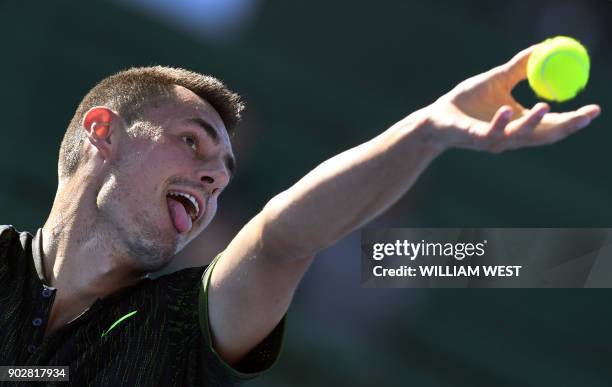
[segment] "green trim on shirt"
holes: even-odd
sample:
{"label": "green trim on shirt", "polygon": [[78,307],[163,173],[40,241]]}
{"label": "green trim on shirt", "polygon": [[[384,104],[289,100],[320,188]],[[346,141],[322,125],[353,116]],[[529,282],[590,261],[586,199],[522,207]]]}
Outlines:
{"label": "green trim on shirt", "polygon": [[[272,355],[274,359],[270,362],[266,362],[265,366],[255,372],[243,372],[238,370],[227,363],[223,359],[217,352],[213,346],[208,310],[208,289],[210,285],[210,280],[212,271],[215,265],[220,258],[223,252],[221,252],[215,257],[206,269],[202,277],[202,283],[199,294],[199,312],[200,328],[210,351],[217,357],[219,361],[230,374],[235,377],[244,380],[251,379],[270,369],[277,363],[284,341],[284,336],[287,314],[285,314],[279,323],[274,329],[261,343],[271,340],[279,340],[276,346],[277,350]],[[259,348],[257,346],[252,352],[248,354],[246,358]]]}
{"label": "green trim on shirt", "polygon": [[135,310],[125,315],[113,323],[108,330],[102,333],[101,337],[103,337],[106,335],[114,328],[124,320],[128,318],[137,313],[137,310]]}

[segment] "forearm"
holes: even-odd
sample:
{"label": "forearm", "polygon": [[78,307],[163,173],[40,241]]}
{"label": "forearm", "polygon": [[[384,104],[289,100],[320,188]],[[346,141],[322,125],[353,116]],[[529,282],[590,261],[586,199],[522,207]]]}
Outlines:
{"label": "forearm", "polygon": [[264,209],[265,218],[264,237],[280,257],[297,258],[309,256],[325,248],[386,210],[407,192],[430,162],[442,151],[431,144],[428,123],[416,112],[373,139],[337,155],[321,164],[287,190],[274,197]]}

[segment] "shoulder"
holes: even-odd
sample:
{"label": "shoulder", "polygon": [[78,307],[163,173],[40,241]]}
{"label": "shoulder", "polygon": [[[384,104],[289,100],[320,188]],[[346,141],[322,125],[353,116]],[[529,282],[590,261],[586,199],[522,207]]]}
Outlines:
{"label": "shoulder", "polygon": [[161,300],[168,308],[176,314],[175,318],[182,319],[191,319],[197,316],[197,308],[198,294],[201,287],[203,274],[208,266],[202,266],[183,269],[155,278],[150,283]]}
{"label": "shoulder", "polygon": [[5,241],[9,241],[13,236],[17,234],[17,232],[13,226],[11,225],[0,225],[0,244],[5,243]]}
{"label": "shoulder", "polygon": [[25,249],[27,242],[32,238],[31,234],[24,232],[19,232],[11,225],[0,225],[0,257],[5,258],[12,250],[16,249],[21,250]]}
{"label": "shoulder", "polygon": [[194,267],[180,270],[146,281],[145,285],[135,294],[146,309],[151,330],[159,330],[164,333],[159,337],[163,337],[170,346],[178,351],[182,351],[188,348],[196,348],[199,341],[198,294],[201,284],[201,277],[206,267]]}
{"label": "shoulder", "polygon": [[204,272],[208,266],[202,266],[198,267],[194,267],[182,269],[159,277],[153,280],[157,286],[165,288],[168,290],[188,290],[195,285],[196,289],[199,285]]}
{"label": "shoulder", "polygon": [[0,273],[3,277],[8,274],[15,275],[27,269],[29,260],[25,259],[26,255],[29,250],[29,244],[32,239],[32,235],[27,232],[20,232],[10,225],[0,225]]}
{"label": "shoulder", "polygon": [[0,225],[0,244],[13,243],[20,239],[25,241],[28,237],[32,239],[32,235],[28,232],[24,231],[19,231],[12,225]]}

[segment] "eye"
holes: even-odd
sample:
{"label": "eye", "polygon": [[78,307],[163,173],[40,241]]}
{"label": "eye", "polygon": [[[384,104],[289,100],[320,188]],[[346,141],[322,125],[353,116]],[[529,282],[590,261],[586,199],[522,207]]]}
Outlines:
{"label": "eye", "polygon": [[183,135],[182,137],[183,141],[195,151],[197,151],[197,141],[194,136],[190,135]]}

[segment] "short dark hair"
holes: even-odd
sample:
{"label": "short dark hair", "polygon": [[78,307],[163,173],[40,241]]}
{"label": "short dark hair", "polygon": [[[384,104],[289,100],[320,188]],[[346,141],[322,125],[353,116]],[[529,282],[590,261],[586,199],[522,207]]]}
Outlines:
{"label": "short dark hair", "polygon": [[222,81],[214,77],[179,68],[160,66],[150,67],[136,67],[121,71],[104,79],[89,91],[79,105],[64,135],[60,148],[58,170],[60,178],[72,176],[80,164],[82,146],[86,136],[85,132],[82,127],[82,121],[86,112],[94,106],[107,106],[116,111],[130,124],[142,113],[143,108],[158,98],[171,95],[175,85],[187,88],[209,103],[218,113],[223,121],[230,136],[240,119],[244,105],[239,95],[229,90]]}

